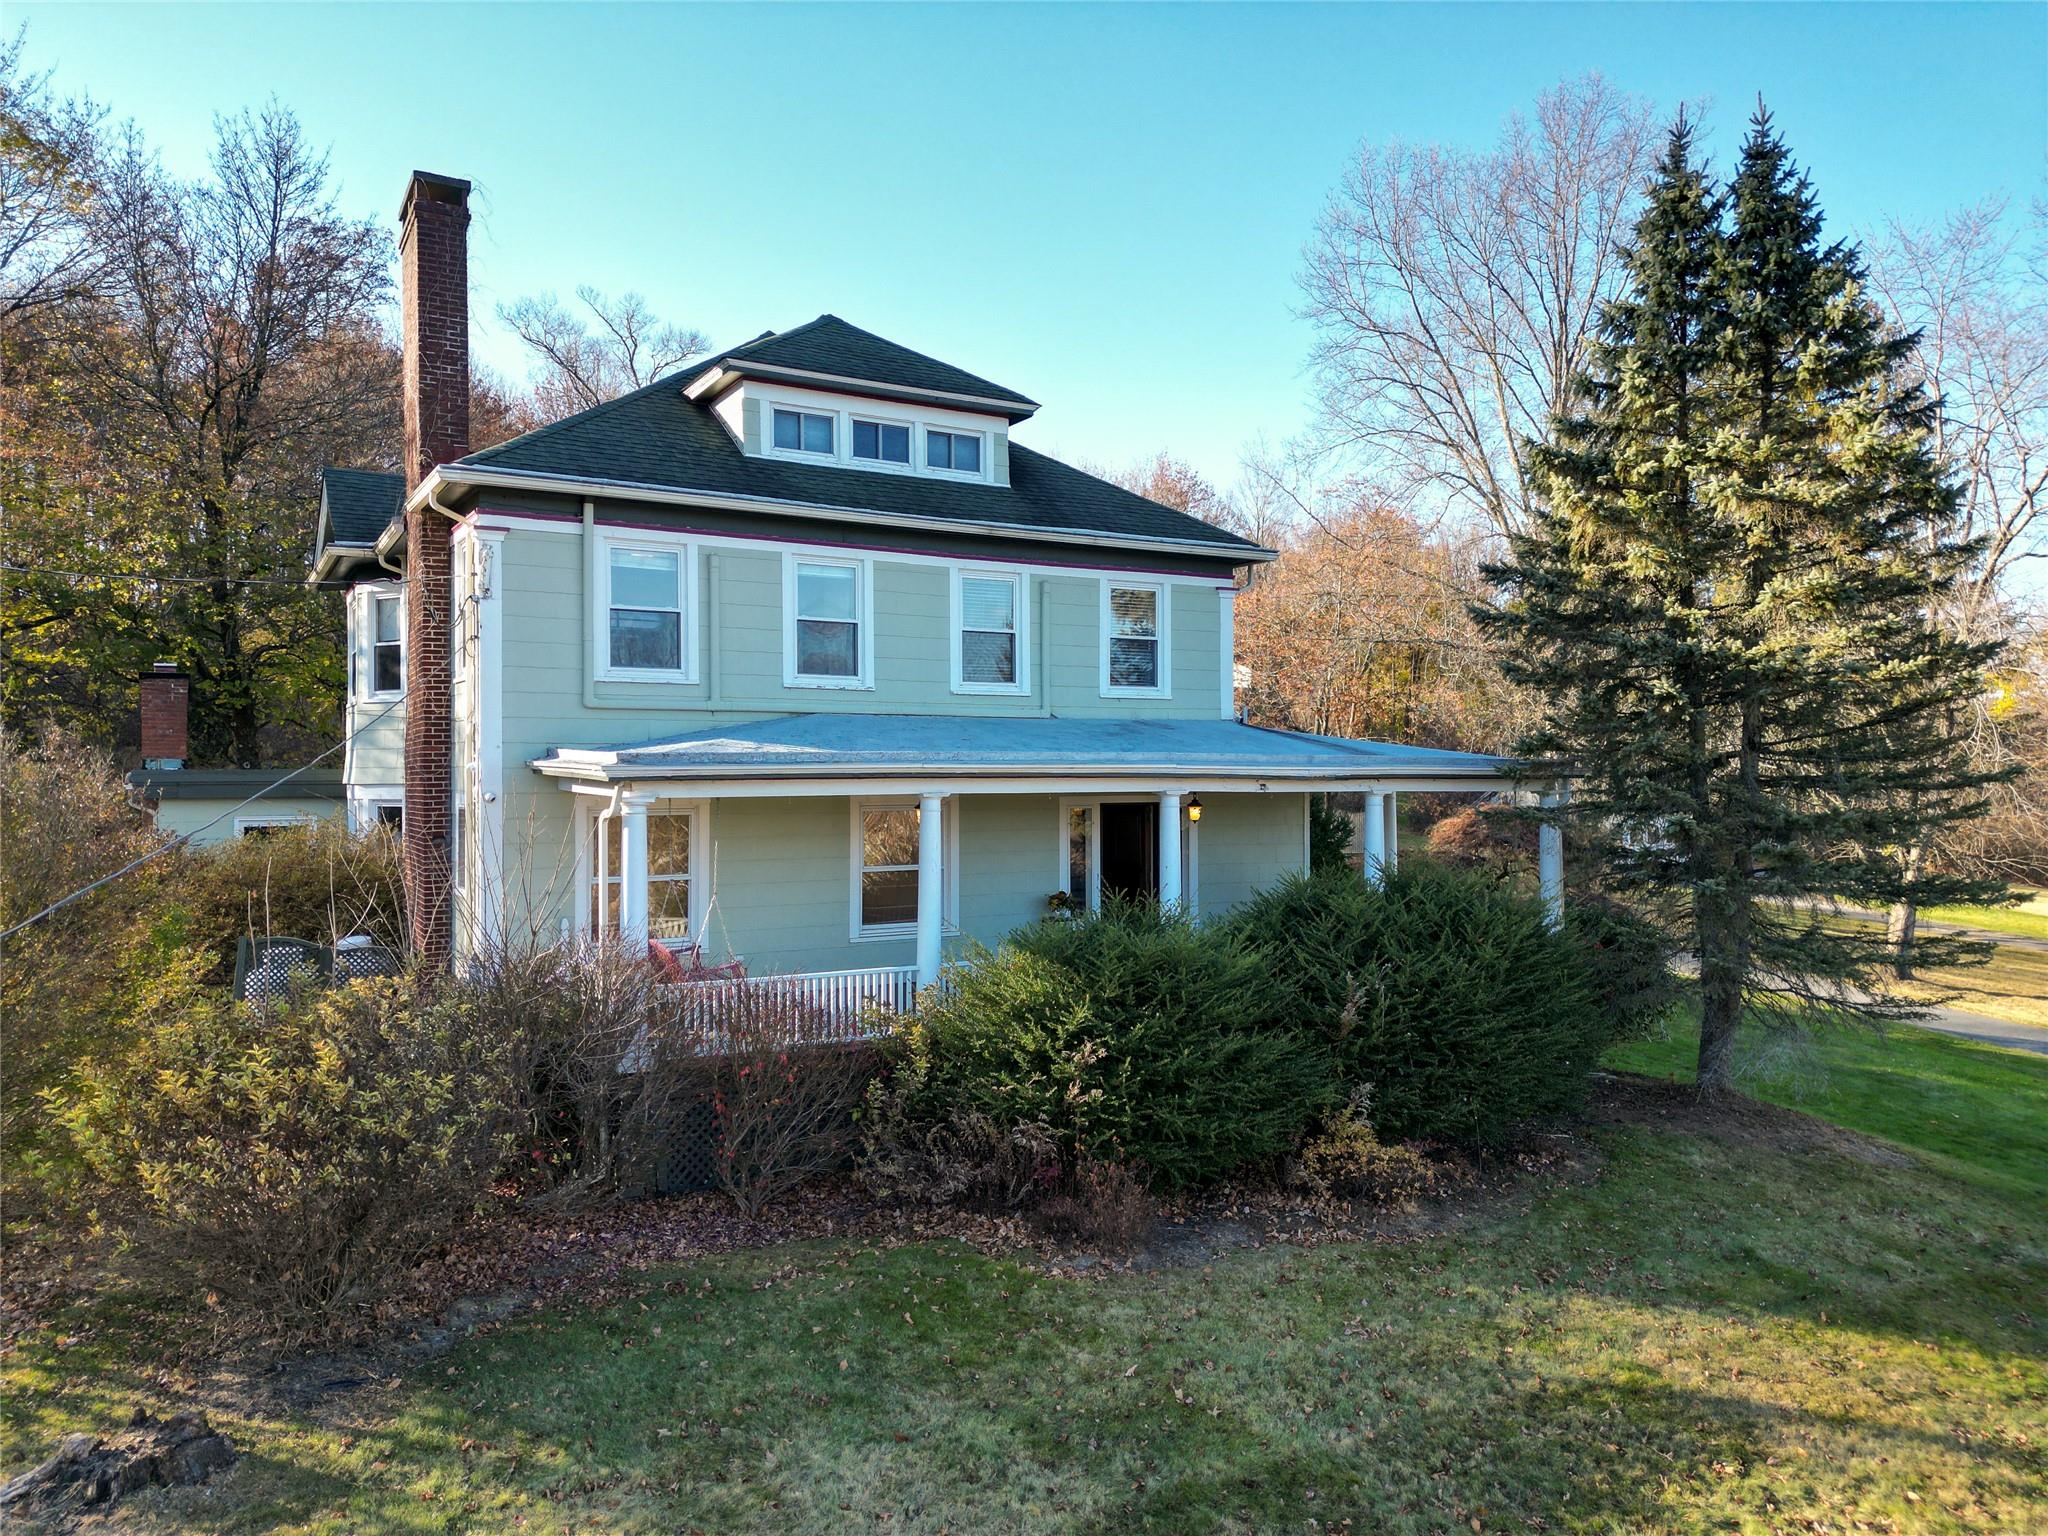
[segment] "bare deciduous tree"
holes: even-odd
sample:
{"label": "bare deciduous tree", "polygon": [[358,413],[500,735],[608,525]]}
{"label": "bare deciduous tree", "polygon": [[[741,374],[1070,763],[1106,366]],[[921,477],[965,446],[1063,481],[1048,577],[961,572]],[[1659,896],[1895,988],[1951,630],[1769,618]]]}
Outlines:
{"label": "bare deciduous tree", "polygon": [[101,255],[89,237],[88,221],[105,112],[89,99],[76,101],[55,98],[48,87],[49,73],[29,74],[23,68],[25,25],[10,40],[0,40],[0,322],[89,293],[96,287]]}
{"label": "bare deciduous tree", "polygon": [[578,288],[575,296],[588,316],[573,311],[551,294],[525,298],[499,309],[499,316],[533,355],[540,371],[534,385],[534,407],[541,421],[553,421],[610,400],[651,383],[706,350],[708,344],[702,333],[662,323],[636,292],[614,300],[588,285]]}
{"label": "bare deciduous tree", "polygon": [[1305,252],[1303,312],[1318,330],[1313,356],[1330,444],[1354,451],[1364,471],[1429,512],[1461,509],[1505,535],[1527,526],[1531,494],[1520,465],[1521,444],[1545,431],[1552,406],[1578,368],[1584,341],[1620,280],[1619,245],[1630,227],[1657,139],[1651,107],[1593,75],[1562,83],[1539,97],[1533,120],[1515,115],[1494,148],[1479,153],[1399,143],[1364,144],[1328,203]]}
{"label": "bare deciduous tree", "polygon": [[[1870,290],[1896,329],[1921,337],[1917,356],[1928,392],[1942,402],[1935,423],[1936,446],[1960,485],[1957,535],[1981,543],[1982,552],[1937,617],[1964,641],[2009,641],[1997,688],[1978,700],[1971,719],[1958,724],[1970,733],[1976,766],[2019,770],[2016,777],[1990,787],[1991,809],[1986,817],[1949,829],[1940,848],[1909,851],[1916,862],[1931,853],[2002,877],[2039,878],[2048,841],[2048,723],[2041,718],[2041,562],[2048,557],[2048,274],[2039,260],[2048,240],[2048,209],[2037,203],[2028,230],[2009,220],[2002,201],[1962,209],[1933,227],[1916,228],[1894,221],[1869,250]],[[1917,916],[1909,905],[1892,911],[1892,932],[1902,957],[1910,956]]]}

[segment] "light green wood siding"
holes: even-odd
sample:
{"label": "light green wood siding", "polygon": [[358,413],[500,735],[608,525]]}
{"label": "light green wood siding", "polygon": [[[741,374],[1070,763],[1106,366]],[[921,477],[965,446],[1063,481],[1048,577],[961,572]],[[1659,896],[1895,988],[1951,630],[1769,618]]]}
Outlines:
{"label": "light green wood siding", "polygon": [[1203,795],[1204,813],[1199,829],[1199,903],[1202,917],[1220,916],[1281,879],[1304,869],[1306,796],[1295,793]]}
{"label": "light green wood siding", "polygon": [[237,837],[237,822],[288,819],[308,821],[343,820],[346,812],[341,802],[325,798],[266,798],[236,810],[238,797],[214,799],[187,798],[165,799],[156,806],[155,823],[159,830],[170,835],[194,834],[192,844],[205,848]]}

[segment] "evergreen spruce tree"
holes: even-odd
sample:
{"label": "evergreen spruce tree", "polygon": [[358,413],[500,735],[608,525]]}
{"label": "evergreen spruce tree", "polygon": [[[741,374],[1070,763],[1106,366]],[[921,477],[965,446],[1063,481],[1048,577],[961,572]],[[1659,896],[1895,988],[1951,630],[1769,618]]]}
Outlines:
{"label": "evergreen spruce tree", "polygon": [[[1927,615],[1969,552],[1943,535],[1953,496],[1929,447],[1930,403],[1903,375],[1913,341],[1888,338],[1867,302],[1853,251],[1824,244],[1813,196],[1760,112],[1726,195],[1717,196],[1695,160],[1690,125],[1675,125],[1628,252],[1629,291],[1606,312],[1582,382],[1530,459],[1543,515],[1493,575],[1509,602],[1480,616],[1509,637],[1510,676],[1546,698],[1546,720],[1522,750],[1571,762],[1580,775],[1573,813],[1595,830],[1616,883],[1648,894],[1699,958],[1702,1020],[1698,1083],[1709,1094],[1731,1085],[1736,1031],[1745,1010],[1779,1022],[1810,1011],[1883,1017],[1911,1011],[1879,990],[1883,934],[1827,924],[1815,901],[1885,907],[1906,878],[1898,855],[1936,822],[1974,813],[1983,779],[1968,770],[1952,726],[1990,654],[1944,638]],[[1983,886],[1920,872],[1922,900],[1981,897]],[[1967,958],[1970,945],[1930,939],[1940,964]]]}

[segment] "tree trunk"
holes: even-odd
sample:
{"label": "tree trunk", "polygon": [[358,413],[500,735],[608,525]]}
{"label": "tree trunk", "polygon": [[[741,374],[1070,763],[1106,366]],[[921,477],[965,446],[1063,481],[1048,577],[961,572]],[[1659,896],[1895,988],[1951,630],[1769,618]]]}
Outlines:
{"label": "tree trunk", "polygon": [[1745,948],[1736,915],[1718,908],[1712,897],[1695,893],[1695,914],[1701,987],[1701,1029],[1696,1068],[1696,1087],[1701,1098],[1712,1098],[1734,1091],[1736,1042],[1743,1011],[1743,985],[1747,969]]}
{"label": "tree trunk", "polygon": [[1916,840],[1907,851],[1905,857],[1905,875],[1906,895],[1891,907],[1888,919],[1888,940],[1892,953],[1891,963],[1894,976],[1903,981],[1914,976],[1914,952],[1918,915],[1918,904],[1912,893],[1922,868],[1925,851],[1924,840]]}

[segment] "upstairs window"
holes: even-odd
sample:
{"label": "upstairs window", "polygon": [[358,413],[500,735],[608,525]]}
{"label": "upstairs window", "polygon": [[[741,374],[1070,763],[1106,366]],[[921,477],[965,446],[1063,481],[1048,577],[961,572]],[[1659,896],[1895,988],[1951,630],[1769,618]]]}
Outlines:
{"label": "upstairs window", "polygon": [[864,687],[867,679],[865,621],[866,599],[865,571],[862,562],[851,560],[790,559],[785,596],[790,616],[786,638],[787,682],[793,686]]}
{"label": "upstairs window", "polygon": [[1165,597],[1162,585],[1105,581],[1102,616],[1105,641],[1102,662],[1102,691],[1106,694],[1163,694],[1167,689],[1163,646]]}
{"label": "upstairs window", "polygon": [[373,697],[394,696],[402,692],[404,684],[402,599],[396,595],[376,595],[371,598],[371,691]]}
{"label": "upstairs window", "polygon": [[979,434],[959,433],[926,428],[927,467],[975,475],[981,474],[981,438]]}
{"label": "upstairs window", "polygon": [[773,442],[776,449],[829,456],[835,453],[834,436],[835,417],[831,415],[776,408],[773,412]]}
{"label": "upstairs window", "polygon": [[627,675],[682,674],[685,670],[685,590],[689,562],[684,547],[644,547],[614,544],[607,549],[608,592],[605,619],[605,652],[608,672]]}
{"label": "upstairs window", "polygon": [[955,590],[955,690],[965,693],[1018,693],[1026,690],[1022,656],[1024,589],[1021,573],[957,572]]}
{"label": "upstairs window", "polygon": [[910,428],[906,425],[855,419],[852,423],[852,454],[855,459],[909,465],[911,461]]}

